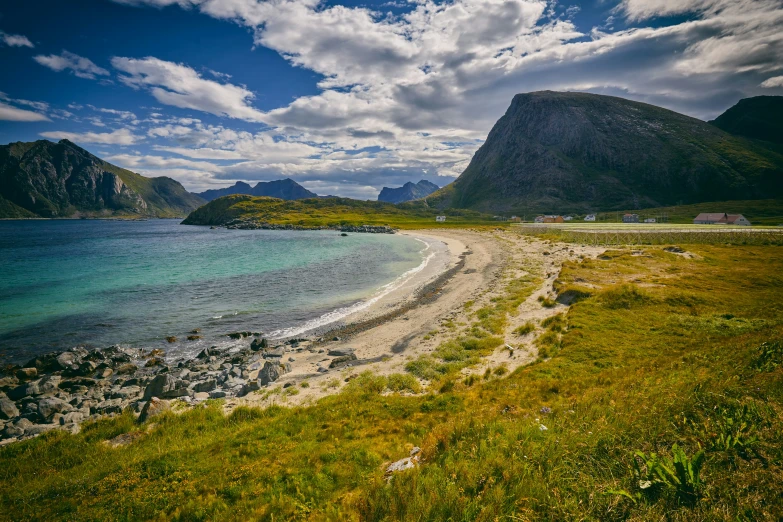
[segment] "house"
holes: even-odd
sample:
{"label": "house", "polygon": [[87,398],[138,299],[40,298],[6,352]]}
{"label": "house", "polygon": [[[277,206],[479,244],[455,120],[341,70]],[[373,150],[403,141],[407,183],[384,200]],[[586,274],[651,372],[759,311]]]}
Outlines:
{"label": "house", "polygon": [[546,216],[538,215],[540,216],[536,216],[534,220],[535,223],[544,223],[545,217]]}
{"label": "house", "polygon": [[644,223],[655,223],[657,222],[656,218],[646,218],[644,221]]}
{"label": "house", "polygon": [[694,224],[725,224],[745,226],[750,226],[751,222],[741,214],[735,214],[731,215],[726,213],[701,213],[693,220]]}
{"label": "house", "polygon": [[558,215],[546,215],[548,216],[544,216],[543,223],[563,223],[564,221],[563,217]]}
{"label": "house", "polygon": [[566,216],[562,219],[564,219],[564,221],[572,221],[574,219],[573,216]]}
{"label": "house", "polygon": [[511,217],[509,220],[509,221],[518,223],[522,221],[522,220],[520,217],[516,216],[511,216]]}
{"label": "house", "polygon": [[436,216],[436,222],[445,222],[446,220],[446,216],[444,215],[438,215],[440,216]]}
{"label": "house", "polygon": [[595,214],[588,214],[584,219],[584,221],[589,221],[594,222],[596,221],[596,217]]}
{"label": "house", "polygon": [[639,223],[639,218],[638,214],[624,214],[623,217],[623,223]]}

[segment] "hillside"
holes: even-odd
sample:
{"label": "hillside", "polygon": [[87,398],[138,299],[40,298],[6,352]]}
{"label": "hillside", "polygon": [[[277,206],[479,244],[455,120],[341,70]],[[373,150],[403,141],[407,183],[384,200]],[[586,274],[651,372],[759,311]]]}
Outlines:
{"label": "hillside", "polygon": [[505,115],[497,122],[463,174],[454,183],[427,197],[429,204],[444,207],[468,208],[486,212],[513,212],[523,214],[538,212],[577,212],[632,209],[735,199],[758,199],[783,196],[783,156],[756,142],[729,134],[705,122],[658,107],[614,97],[580,93],[565,93],[545,91],[516,95]]}
{"label": "hillside", "polygon": [[396,188],[383,187],[378,197],[378,201],[397,203],[405,202],[423,198],[438,190],[438,186],[426,180],[421,180],[417,183],[407,182],[402,187]]}
{"label": "hillside", "polygon": [[736,104],[710,123],[719,128],[729,133],[779,145],[783,145],[783,96],[759,96],[741,100]]}
{"label": "hillside", "polygon": [[54,143],[47,140],[25,143],[18,142],[0,147],[0,217],[11,218],[43,217],[48,218],[81,216],[88,217],[120,216],[171,217],[183,216],[203,203],[202,199],[186,191],[179,182],[167,177],[148,178],[108,163],[67,140]]}
{"label": "hillside", "polygon": [[[435,216],[441,212],[420,205],[408,204],[401,206],[383,202],[363,201],[337,197],[323,198],[314,198],[294,201],[271,198],[242,195],[231,195],[214,200],[192,212],[182,223],[188,225],[224,225],[235,220],[244,220],[277,225],[294,225],[306,227],[353,225],[387,225],[398,228],[418,228],[436,225]],[[490,219],[474,211],[454,209],[444,212],[448,217],[447,223],[436,223],[441,226],[491,223]]]}
{"label": "hillside", "polygon": [[246,183],[240,181],[232,186],[220,189],[212,189],[196,194],[206,201],[211,201],[220,197],[228,195],[240,194],[256,196],[264,196],[287,200],[294,200],[319,197],[316,194],[308,190],[289,178],[281,180],[277,180],[268,182],[259,182],[253,187]]}

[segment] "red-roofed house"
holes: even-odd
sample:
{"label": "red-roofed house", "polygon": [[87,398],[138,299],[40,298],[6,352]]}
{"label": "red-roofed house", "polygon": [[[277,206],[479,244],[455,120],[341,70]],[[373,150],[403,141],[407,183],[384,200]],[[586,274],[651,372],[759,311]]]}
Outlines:
{"label": "red-roofed house", "polygon": [[694,220],[694,224],[726,224],[746,226],[750,226],[751,222],[744,217],[743,215],[739,214],[715,213],[700,213]]}

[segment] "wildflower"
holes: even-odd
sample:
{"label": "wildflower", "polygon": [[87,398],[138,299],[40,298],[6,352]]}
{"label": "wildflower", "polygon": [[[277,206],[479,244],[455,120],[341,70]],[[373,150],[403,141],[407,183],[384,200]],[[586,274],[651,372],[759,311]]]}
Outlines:
{"label": "wildflower", "polygon": [[540,409],[540,413],[544,414],[548,414],[552,412],[551,408],[545,406]]}
{"label": "wildflower", "polygon": [[541,431],[545,431],[549,429],[544,425],[542,424],[539,425],[539,430]]}

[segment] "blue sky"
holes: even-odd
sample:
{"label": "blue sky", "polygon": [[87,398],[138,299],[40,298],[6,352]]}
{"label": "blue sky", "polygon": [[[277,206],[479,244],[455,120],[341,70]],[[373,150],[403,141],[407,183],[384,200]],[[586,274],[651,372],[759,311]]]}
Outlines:
{"label": "blue sky", "polygon": [[68,138],[109,161],[148,176],[169,175],[195,191],[233,184],[291,177],[317,193],[374,199],[381,188],[425,178],[443,186],[459,175],[515,93],[546,89],[581,91],[615,95],[663,106],[703,119],[711,119],[745,96],[783,94],[783,10],[780,0],[602,0],[583,2],[544,0],[328,0],[99,0],[31,1],[0,4],[0,143]]}

